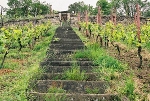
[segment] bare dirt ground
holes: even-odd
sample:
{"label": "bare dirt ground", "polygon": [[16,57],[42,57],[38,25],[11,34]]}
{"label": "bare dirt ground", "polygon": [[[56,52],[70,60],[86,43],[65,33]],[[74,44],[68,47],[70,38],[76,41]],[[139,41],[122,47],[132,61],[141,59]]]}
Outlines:
{"label": "bare dirt ground", "polygon": [[[106,50],[110,56],[112,56],[124,63],[127,63],[132,70],[133,70],[135,74],[135,78],[134,79],[136,83],[138,88],[136,88],[136,92],[143,95],[144,96],[149,100],[147,101],[150,101],[150,94],[149,96],[150,90],[150,54],[147,50],[143,49],[141,53],[142,57],[143,57],[143,61],[142,68],[138,68],[139,62],[139,58],[137,54],[137,49],[135,49],[127,50],[126,46],[121,44],[119,45],[121,49],[121,53],[122,54],[118,55],[118,52],[116,48],[111,45]],[[147,94],[149,95],[144,95]]]}
{"label": "bare dirt ground", "polygon": [[14,71],[10,69],[0,69],[0,76],[11,73],[12,72]]}

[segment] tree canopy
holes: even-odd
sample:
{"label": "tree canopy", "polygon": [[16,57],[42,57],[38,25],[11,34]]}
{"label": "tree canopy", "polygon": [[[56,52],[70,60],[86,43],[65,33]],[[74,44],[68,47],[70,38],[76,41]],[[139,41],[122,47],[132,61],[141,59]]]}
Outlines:
{"label": "tree canopy", "polygon": [[27,16],[31,15],[29,16],[43,15],[49,13],[50,9],[50,5],[42,3],[38,0],[33,0],[35,1],[31,0],[8,0],[8,5],[10,9],[7,11],[7,15],[9,15],[11,17],[18,17],[23,16]]}
{"label": "tree canopy", "polygon": [[[110,10],[115,9],[116,9],[118,15],[134,16],[135,12],[135,5],[138,4],[140,5],[141,11],[141,15],[146,17],[150,17],[150,2],[148,0],[142,1],[144,0],[97,0],[96,7],[91,6],[90,4],[86,4],[82,1],[73,3],[68,6],[68,9],[71,13],[73,10],[76,15],[79,12],[83,13],[86,9],[92,15],[96,15],[98,11],[97,8],[99,6],[101,7],[101,11],[103,15],[110,15],[112,11]],[[42,15],[50,13],[50,5],[44,3],[39,1],[40,0],[8,0],[9,11],[8,9],[7,11],[7,15],[9,15],[11,17],[30,16],[28,15],[33,16]]]}
{"label": "tree canopy", "polygon": [[96,4],[96,7],[95,8],[92,6],[86,4],[82,1],[80,2],[76,2],[72,4],[69,5],[68,8],[69,11],[74,11],[76,13],[81,12],[81,13],[85,11],[85,10],[89,10],[87,11],[91,13],[89,14],[96,15],[98,11],[97,8],[99,5],[101,8],[102,14],[105,15],[110,15],[112,11],[110,10],[115,9],[116,9],[117,12],[115,12],[119,15],[134,16],[135,12],[136,8],[135,10],[135,5],[138,4],[140,5],[141,11],[142,16],[149,17],[150,17],[150,2],[148,0],[142,1],[144,0],[98,0]]}

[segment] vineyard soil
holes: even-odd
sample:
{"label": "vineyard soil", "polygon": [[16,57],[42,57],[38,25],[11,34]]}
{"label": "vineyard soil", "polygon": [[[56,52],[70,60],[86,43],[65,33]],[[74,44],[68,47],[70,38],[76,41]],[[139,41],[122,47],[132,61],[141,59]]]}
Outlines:
{"label": "vineyard soil", "polygon": [[[129,68],[128,70],[124,72],[125,74],[126,75],[121,75],[121,77],[123,76],[130,77],[130,75],[131,73],[133,77],[131,78],[134,80],[135,84],[135,91],[134,89],[135,94],[139,95],[140,97],[137,98],[138,101],[150,101],[149,92],[150,94],[150,73],[149,75],[150,69],[150,55],[149,50],[143,49],[142,50],[141,54],[143,58],[143,62],[142,67],[141,69],[138,68],[139,62],[140,61],[137,53],[137,48],[130,47],[130,48],[125,44],[117,42],[114,43],[119,46],[120,50],[120,56],[118,53],[117,48],[109,44],[109,47],[107,48],[103,46],[102,48],[107,52],[107,54],[115,58],[120,61],[124,64],[128,64]],[[88,45],[88,44],[95,43],[95,37],[89,38],[88,38],[81,32],[76,28],[74,28],[74,29],[78,35],[84,42],[84,43]],[[100,40],[97,40],[96,44],[97,42],[100,46]]]}
{"label": "vineyard soil", "polygon": [[0,69],[0,76],[14,72],[13,70],[9,69]]}
{"label": "vineyard soil", "polygon": [[150,73],[149,75],[150,69],[150,52],[149,54],[146,50],[142,50],[143,62],[142,69],[138,69],[139,57],[137,55],[137,50],[133,49],[134,50],[127,50],[124,46],[124,50],[122,47],[121,54],[122,55],[118,55],[117,52],[117,50],[112,46],[110,46],[107,50],[107,51],[110,55],[123,62],[123,63],[127,63],[130,67],[131,68],[135,71],[136,77],[139,79],[137,80],[139,85],[140,85],[140,89],[139,92],[141,89],[141,92],[143,88],[145,92],[150,92]]}

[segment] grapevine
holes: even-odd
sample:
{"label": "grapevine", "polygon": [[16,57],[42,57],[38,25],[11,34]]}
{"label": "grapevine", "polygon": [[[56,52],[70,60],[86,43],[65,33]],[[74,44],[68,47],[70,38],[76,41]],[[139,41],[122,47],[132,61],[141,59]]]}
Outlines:
{"label": "grapevine", "polygon": [[[51,24],[52,23],[46,22],[48,23],[44,23],[37,25],[33,26],[32,23],[27,24],[24,26],[14,26],[4,27],[0,29],[0,53],[3,54],[4,54],[0,67],[1,68],[3,67],[4,63],[5,60],[7,56],[10,51],[10,49],[18,49],[20,52],[22,48],[25,47],[29,46],[30,49],[33,49],[35,44],[36,44],[37,39],[40,39],[38,38],[43,37],[46,32],[50,28]],[[18,43],[17,45],[15,44]]]}

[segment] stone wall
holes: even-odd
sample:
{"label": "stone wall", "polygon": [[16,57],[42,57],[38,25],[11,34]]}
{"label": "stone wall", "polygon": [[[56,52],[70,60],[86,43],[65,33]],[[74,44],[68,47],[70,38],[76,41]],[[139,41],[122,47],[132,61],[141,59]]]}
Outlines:
{"label": "stone wall", "polygon": [[[129,24],[134,23],[134,17],[122,16],[117,16],[117,20],[116,18],[117,22],[118,23]],[[104,24],[110,20],[111,18],[111,16],[102,16],[102,24]],[[96,23],[96,16],[90,16],[89,18],[89,22],[90,21],[94,23]],[[140,20],[141,18],[141,24],[145,24],[149,21],[147,20],[148,18],[141,17]],[[78,17],[76,16],[77,17],[72,17],[71,19],[74,25],[75,23],[76,25],[77,20],[78,22]],[[83,17],[81,17],[81,21],[84,21],[85,18]]]}
{"label": "stone wall", "polygon": [[[37,19],[38,18],[33,19],[29,19],[17,20],[13,19],[15,20],[10,20],[4,23],[4,26],[13,25],[23,25],[27,23],[31,23],[35,24],[42,23],[48,20],[50,20],[53,24],[60,25],[59,16],[57,15],[54,16],[56,17],[52,16],[54,17],[49,17],[47,16],[43,18]],[[117,16],[117,23],[129,24],[134,23],[134,19],[133,17],[121,16]],[[71,26],[77,26],[78,18],[76,15],[71,15],[71,19],[70,23],[71,21]],[[109,21],[111,17],[109,16],[102,16],[102,23],[104,24]],[[91,16],[89,17],[89,21],[90,21],[94,23],[96,23],[96,16]],[[148,18],[141,17],[141,24],[144,24],[148,22],[147,18],[148,20]],[[84,17],[81,17],[81,21],[84,21]]]}

